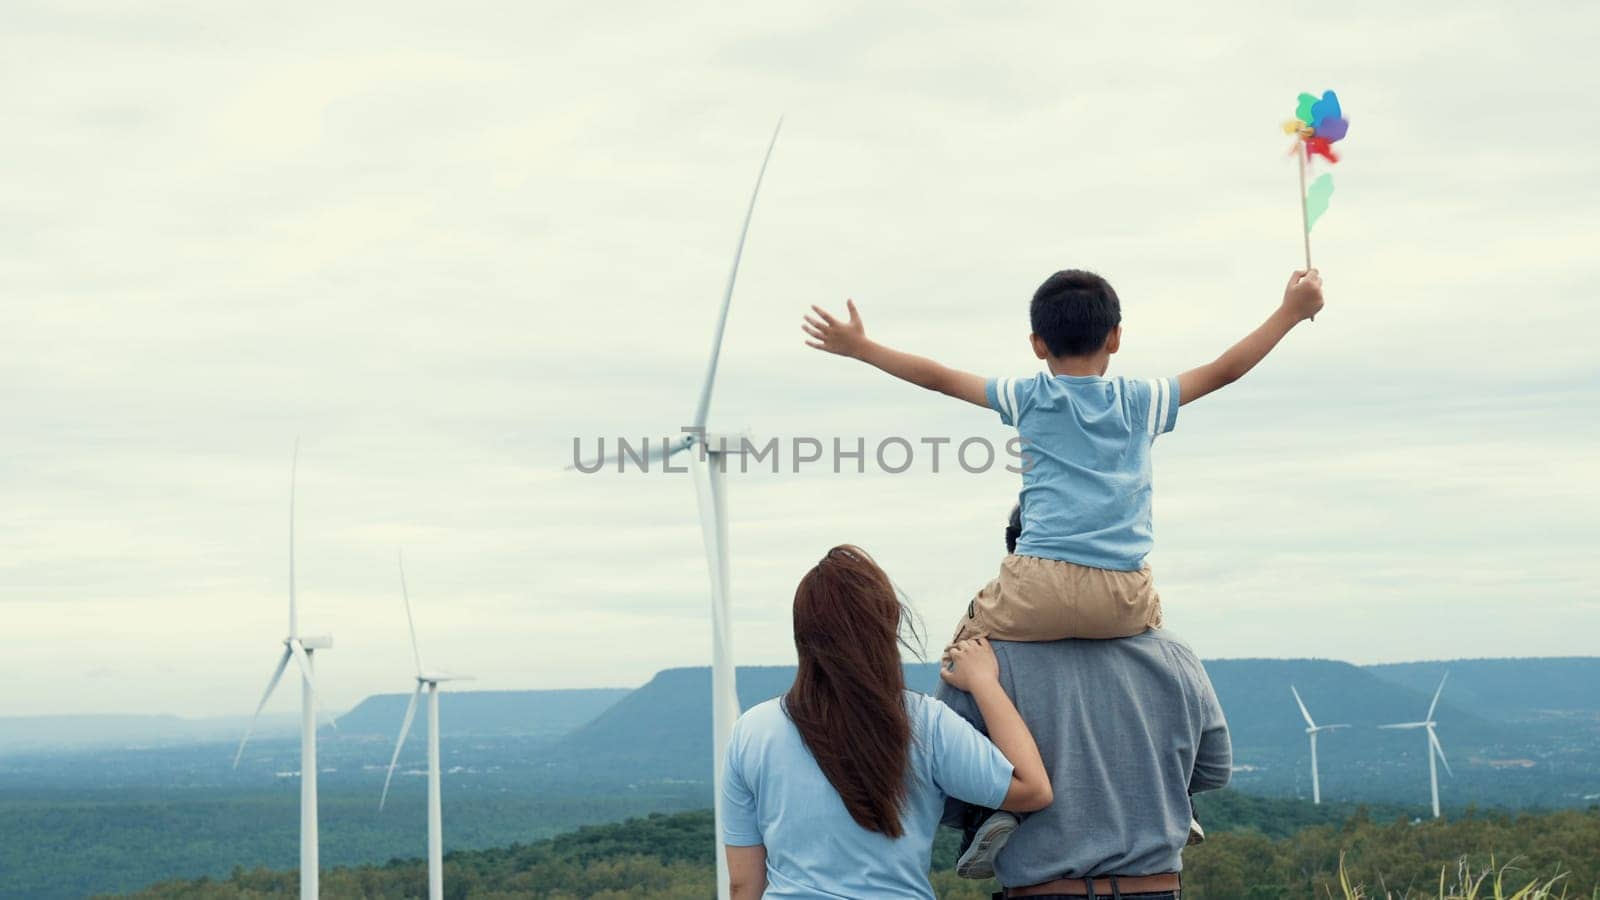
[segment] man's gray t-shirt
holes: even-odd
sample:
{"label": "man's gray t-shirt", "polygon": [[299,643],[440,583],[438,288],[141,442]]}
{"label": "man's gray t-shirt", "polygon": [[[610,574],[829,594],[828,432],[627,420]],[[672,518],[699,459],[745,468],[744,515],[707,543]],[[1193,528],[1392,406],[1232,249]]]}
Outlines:
{"label": "man's gray t-shirt", "polygon": [[[1225,720],[1208,677],[1194,652],[1171,632],[1154,629],[1137,636],[1114,640],[1070,640],[1042,643],[994,642],[1002,685],[1034,735],[1053,786],[1054,802],[1048,809],[1027,815],[996,860],[996,876],[1005,887],[1021,887],[1063,878],[1158,874],[1179,871],[1191,814],[1190,793],[1225,787],[1231,771],[1231,747]],[[984,724],[970,695],[941,684],[936,696],[982,730]]]}

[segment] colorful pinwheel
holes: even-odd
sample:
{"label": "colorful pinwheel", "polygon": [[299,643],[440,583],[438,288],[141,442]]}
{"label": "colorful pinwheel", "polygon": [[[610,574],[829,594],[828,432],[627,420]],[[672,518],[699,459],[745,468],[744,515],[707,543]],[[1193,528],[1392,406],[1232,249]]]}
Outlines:
{"label": "colorful pinwheel", "polygon": [[1306,263],[1307,269],[1311,267],[1309,236],[1312,227],[1327,209],[1333,190],[1332,174],[1324,173],[1307,187],[1307,172],[1313,156],[1320,156],[1330,164],[1340,161],[1332,146],[1346,136],[1350,123],[1344,118],[1337,95],[1329,89],[1320,98],[1308,93],[1299,94],[1295,117],[1284,124],[1284,131],[1299,138],[1294,151],[1298,165]]}

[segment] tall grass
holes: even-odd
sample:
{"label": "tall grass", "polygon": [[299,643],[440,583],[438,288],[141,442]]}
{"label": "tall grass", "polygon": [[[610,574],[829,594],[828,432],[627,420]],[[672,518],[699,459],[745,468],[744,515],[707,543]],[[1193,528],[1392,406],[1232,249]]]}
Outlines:
{"label": "tall grass", "polygon": [[[1384,888],[1373,891],[1364,885],[1352,883],[1341,856],[1339,871],[1339,884],[1344,900],[1585,900],[1579,895],[1568,895],[1567,873],[1559,872],[1549,877],[1531,876],[1516,867],[1516,859],[1497,867],[1491,858],[1489,866],[1476,871],[1465,857],[1457,861],[1453,877],[1449,866],[1441,867],[1436,894],[1416,892],[1408,888],[1396,893]],[[1596,887],[1587,900],[1600,900],[1600,887]]]}

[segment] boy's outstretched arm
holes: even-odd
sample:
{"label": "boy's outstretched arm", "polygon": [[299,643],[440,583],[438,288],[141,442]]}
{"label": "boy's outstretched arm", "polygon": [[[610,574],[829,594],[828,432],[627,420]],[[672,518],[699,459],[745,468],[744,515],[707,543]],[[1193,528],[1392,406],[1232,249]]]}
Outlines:
{"label": "boy's outstretched arm", "polygon": [[1188,404],[1241,378],[1263,359],[1296,324],[1313,316],[1324,307],[1320,276],[1316,268],[1305,271],[1296,270],[1287,284],[1281,305],[1265,322],[1211,363],[1186,371],[1179,376],[1179,406]]}
{"label": "boy's outstretched arm", "polygon": [[872,341],[866,337],[863,322],[852,299],[847,301],[849,320],[842,322],[821,307],[812,305],[814,315],[805,316],[802,328],[808,336],[807,346],[863,361],[905,381],[987,408],[986,383],[981,376],[947,367],[931,359],[895,350]]}

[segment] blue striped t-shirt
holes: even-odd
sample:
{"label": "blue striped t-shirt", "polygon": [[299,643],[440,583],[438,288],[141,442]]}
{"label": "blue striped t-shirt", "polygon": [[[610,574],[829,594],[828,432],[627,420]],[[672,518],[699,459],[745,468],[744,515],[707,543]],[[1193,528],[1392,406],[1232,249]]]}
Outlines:
{"label": "blue striped t-shirt", "polygon": [[988,403],[1007,425],[1016,427],[1023,442],[1022,530],[1015,553],[1113,570],[1139,570],[1153,547],[1151,449],[1155,437],[1174,429],[1179,405],[1178,378],[1140,379],[1055,375],[1045,372],[1029,378],[988,380],[986,390]]}

